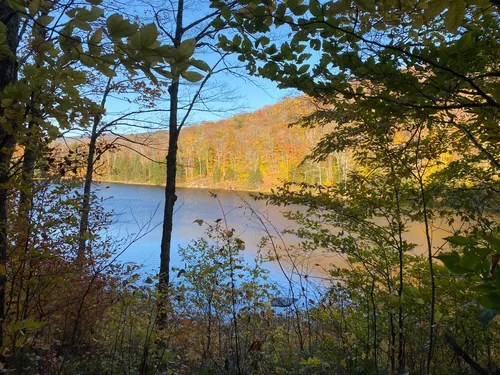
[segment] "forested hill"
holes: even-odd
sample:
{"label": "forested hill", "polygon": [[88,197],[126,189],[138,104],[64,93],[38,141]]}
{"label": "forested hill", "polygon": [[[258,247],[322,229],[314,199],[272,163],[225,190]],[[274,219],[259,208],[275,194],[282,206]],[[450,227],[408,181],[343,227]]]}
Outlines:
{"label": "forested hill", "polygon": [[[300,126],[288,126],[314,110],[314,104],[306,97],[286,98],[277,104],[265,107],[252,113],[237,115],[221,121],[197,124],[184,128],[181,133],[178,160],[178,181],[180,186],[241,189],[248,190],[266,190],[284,181],[291,181],[328,184],[344,177],[349,166],[346,155],[333,153],[320,165],[309,160],[301,163],[325,132],[331,130],[330,126],[319,128],[304,128]],[[168,142],[168,131],[151,134],[142,134],[131,137],[134,143],[118,142],[123,145],[112,152],[106,152],[101,159],[97,173],[96,180],[159,185],[165,184],[165,159]]]}

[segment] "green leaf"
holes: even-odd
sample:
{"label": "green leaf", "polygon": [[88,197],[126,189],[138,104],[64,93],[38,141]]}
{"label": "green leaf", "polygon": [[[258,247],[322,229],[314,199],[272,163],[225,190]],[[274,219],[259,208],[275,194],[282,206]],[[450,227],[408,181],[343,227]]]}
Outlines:
{"label": "green leaf", "polygon": [[96,45],[100,43],[102,41],[103,35],[103,28],[100,28],[96,30],[94,34],[90,37],[89,42]]}
{"label": "green leaf", "polygon": [[238,34],[233,38],[232,44],[236,47],[239,47],[242,41],[242,37]]}
{"label": "green leaf", "polygon": [[99,71],[107,77],[109,78],[113,78],[117,76],[116,72],[111,69],[111,68],[104,64],[99,64],[96,66]]}
{"label": "green leaf", "polygon": [[498,252],[500,252],[500,238],[498,238],[494,236],[488,236],[487,238],[486,236],[486,241],[489,243],[492,248]]}
{"label": "green leaf", "polygon": [[191,65],[197,68],[206,72],[211,72],[212,70],[210,66],[204,61],[202,60],[192,59],[189,61]]}
{"label": "green leaf", "polygon": [[50,24],[54,19],[54,17],[45,15],[44,16],[38,17],[36,20],[37,23],[44,27]]}
{"label": "green leaf", "polygon": [[221,13],[222,17],[223,17],[227,20],[229,20],[231,17],[231,11],[229,7],[227,6],[223,6]]}
{"label": "green leaf", "polygon": [[107,55],[103,55],[99,56],[99,59],[104,62],[108,64],[113,64],[119,57],[119,55],[117,54],[105,54]]}
{"label": "green leaf", "polygon": [[0,30],[0,45],[5,43],[7,39],[7,35],[6,31]]}
{"label": "green leaf", "polygon": [[188,39],[183,41],[178,48],[179,53],[181,57],[186,59],[191,57],[194,54],[196,46],[196,41],[193,37],[192,39]]}
{"label": "green leaf", "polygon": [[160,68],[154,68],[155,71],[166,78],[170,79],[174,79],[176,78],[173,73],[164,69]]}
{"label": "green leaf", "polygon": [[490,0],[467,0],[467,3],[471,5],[474,5],[482,7],[487,6],[489,7],[490,5]]}
{"label": "green leaf", "polygon": [[181,73],[182,77],[188,81],[191,82],[198,82],[204,78],[205,77],[201,74],[197,72],[190,71],[186,71],[186,72]]}
{"label": "green leaf", "polygon": [[93,6],[90,10],[84,8],[79,11],[76,16],[77,19],[88,22],[92,22],[96,21],[105,14],[103,13],[105,12],[101,8]]}
{"label": "green leaf", "polygon": [[435,18],[435,17],[443,12],[448,6],[450,2],[450,0],[432,0],[428,2],[427,10],[426,8],[424,15],[427,20],[431,20]]}
{"label": "green leaf", "polygon": [[309,6],[309,10],[313,16],[317,17],[321,17],[323,15],[322,6],[318,0],[310,0]]}
{"label": "green leaf", "polygon": [[458,274],[465,274],[470,272],[470,270],[462,267],[457,264],[461,261],[460,255],[456,252],[452,252],[450,253],[444,253],[437,256],[435,257],[438,259],[452,272]]}
{"label": "green leaf", "polygon": [[293,11],[298,5],[299,7],[299,0],[287,0],[287,5],[289,8],[289,9]]}
{"label": "green leaf", "polygon": [[102,2],[102,0],[86,0],[88,4],[89,3],[93,5],[100,5]]}
{"label": "green leaf", "polygon": [[456,235],[452,236],[446,237],[444,239],[450,243],[454,245],[462,246],[471,245],[476,245],[478,242],[474,239],[462,236]]}
{"label": "green leaf", "polygon": [[310,8],[306,5],[300,5],[294,8],[293,9],[293,13],[294,15],[299,16],[304,15],[309,9]]}
{"label": "green leaf", "polygon": [[361,9],[367,11],[375,11],[375,1],[373,0],[354,0],[355,4]]}
{"label": "green leaf", "polygon": [[24,3],[22,1],[18,0],[7,0],[7,2],[12,9],[21,12],[26,12],[26,8]]}
{"label": "green leaf", "polygon": [[153,66],[156,65],[162,61],[161,57],[155,49],[151,49],[147,48],[148,49],[142,49],[140,55],[144,61],[145,63],[149,63],[149,66]]}
{"label": "green leaf", "polygon": [[80,60],[85,66],[92,67],[96,64],[96,61],[91,57],[87,55],[83,54],[80,55]]}
{"label": "green leaf", "polygon": [[28,330],[37,330],[41,328],[46,325],[46,322],[39,321],[35,321],[34,318],[30,317],[24,321],[24,328]]}
{"label": "green leaf", "polygon": [[307,72],[309,70],[310,66],[310,65],[305,64],[307,65],[303,65],[299,68],[298,72],[299,74],[303,74]]}
{"label": "green leaf", "polygon": [[47,133],[51,139],[56,139],[60,134],[60,133],[59,129],[55,126],[49,125],[47,128]]}
{"label": "green leaf", "polygon": [[224,21],[219,17],[216,17],[211,23],[211,24],[216,30],[220,29],[226,25],[226,22]]}
{"label": "green leaf", "polygon": [[484,295],[479,298],[479,303],[480,301],[481,305],[488,309],[496,310],[496,311],[500,310],[500,293],[490,293],[485,295]]}
{"label": "green leaf", "polygon": [[341,13],[345,13],[349,9],[351,5],[351,1],[349,0],[341,0],[334,3],[330,3],[326,13],[327,13],[328,16],[335,16]]}
{"label": "green leaf", "polygon": [[458,28],[462,23],[464,19],[466,12],[466,3],[462,0],[453,0],[450,5],[445,15],[445,25],[448,31],[454,33],[456,32]]}
{"label": "green leaf", "polygon": [[39,12],[41,4],[41,0],[31,0],[29,3],[28,10],[29,8],[29,14],[33,16]]}
{"label": "green leaf", "polygon": [[151,23],[143,27],[135,34],[129,39],[133,48],[139,50],[145,49],[152,46],[157,40],[159,34],[155,24]]}
{"label": "green leaf", "polygon": [[269,38],[265,36],[260,36],[255,42],[255,45],[256,49],[259,45],[259,44],[264,47],[265,46],[270,43],[270,39]]}
{"label": "green leaf", "polygon": [[175,48],[170,46],[160,46],[155,49],[159,56],[166,59],[176,59],[180,57],[180,53],[179,53],[178,49]]}
{"label": "green leaf", "polygon": [[92,31],[92,27],[86,22],[79,19],[74,19],[71,21],[72,25],[73,25],[78,28],[85,31]]}
{"label": "green leaf", "polygon": [[137,30],[137,24],[131,24],[128,20],[124,20],[120,14],[114,14],[107,19],[106,24],[108,29],[108,33],[114,38],[120,38],[129,37],[133,35]]}

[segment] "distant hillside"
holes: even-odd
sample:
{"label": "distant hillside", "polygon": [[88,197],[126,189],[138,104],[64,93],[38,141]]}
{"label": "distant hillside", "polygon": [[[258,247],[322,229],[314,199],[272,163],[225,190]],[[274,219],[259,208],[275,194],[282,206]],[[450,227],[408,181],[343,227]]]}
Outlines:
{"label": "distant hillside", "polygon": [[[178,162],[178,186],[240,189],[247,190],[267,190],[285,181],[291,181],[315,183],[332,183],[344,176],[348,167],[348,162],[345,154],[332,155],[324,162],[318,164],[308,161],[301,165],[304,158],[331,127],[308,129],[297,126],[291,127],[287,126],[315,110],[313,103],[306,97],[286,99],[274,105],[265,107],[252,113],[238,115],[216,122],[198,124],[184,128],[181,133]],[[165,184],[165,160],[168,144],[168,131],[151,134],[132,136],[133,140],[146,145],[131,143],[106,153],[100,161],[96,176],[96,180],[159,185]]]}

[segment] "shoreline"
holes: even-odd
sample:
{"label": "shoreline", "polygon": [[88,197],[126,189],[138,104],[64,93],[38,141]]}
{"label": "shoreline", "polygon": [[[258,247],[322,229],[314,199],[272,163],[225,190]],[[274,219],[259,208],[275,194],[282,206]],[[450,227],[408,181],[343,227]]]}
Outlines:
{"label": "shoreline", "polygon": [[[178,188],[197,189],[204,190],[218,190],[239,192],[250,193],[270,193],[271,189],[252,190],[248,189],[240,188],[233,188],[217,186],[208,187],[204,186],[192,186],[185,184],[179,184],[175,187]],[[160,185],[151,183],[143,182],[136,182],[118,181],[98,179],[94,179],[92,183],[110,183],[126,185],[146,186],[163,188],[164,190],[164,185]]]}

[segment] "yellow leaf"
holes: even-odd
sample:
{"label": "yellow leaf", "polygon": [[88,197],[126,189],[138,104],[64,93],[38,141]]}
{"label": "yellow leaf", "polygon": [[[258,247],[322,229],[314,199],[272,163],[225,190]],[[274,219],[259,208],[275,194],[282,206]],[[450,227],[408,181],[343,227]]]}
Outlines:
{"label": "yellow leaf", "polygon": [[380,344],[379,345],[382,350],[386,352],[388,352],[389,346],[386,340],[382,340]]}

